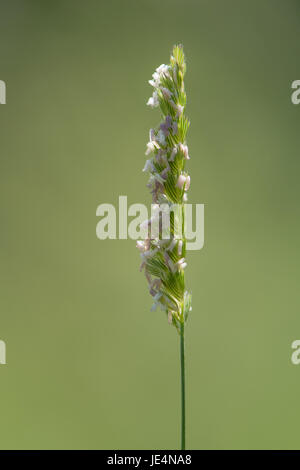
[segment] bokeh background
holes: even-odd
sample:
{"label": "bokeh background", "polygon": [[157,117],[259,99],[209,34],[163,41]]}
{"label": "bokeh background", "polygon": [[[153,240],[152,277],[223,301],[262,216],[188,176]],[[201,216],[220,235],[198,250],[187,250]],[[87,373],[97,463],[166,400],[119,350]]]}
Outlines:
{"label": "bokeh background", "polygon": [[133,240],[97,240],[96,235],[96,207],[103,202],[117,204],[119,195],[128,195],[128,203],[151,203],[142,169],[149,128],[159,123],[159,113],[144,106],[152,91],[147,82],[157,65],[168,62],[172,44],[182,42],[189,63],[186,81],[188,100],[191,187],[189,195],[190,202],[205,203],[205,247],[188,255],[187,282],[193,293],[193,309],[187,329],[187,446],[193,449],[299,448],[299,410],[300,366],[291,365],[292,341],[300,338],[299,255],[300,220],[299,155],[300,142],[299,133],[300,106],[291,104],[291,82],[300,78],[300,0],[170,0],[50,1],[0,1],[0,78],[7,83],[7,104],[0,106],[1,155],[0,160],[0,279],[0,338],[7,344],[7,365],[0,367],[0,447],[4,449],[95,449],[178,449],[180,429],[179,338],[161,311],[150,312],[151,302],[143,275],[138,270],[140,260]]}

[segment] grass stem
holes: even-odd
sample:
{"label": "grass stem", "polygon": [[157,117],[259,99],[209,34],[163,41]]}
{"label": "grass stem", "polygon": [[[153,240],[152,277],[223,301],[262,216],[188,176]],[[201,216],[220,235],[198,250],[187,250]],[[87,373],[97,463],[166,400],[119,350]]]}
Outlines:
{"label": "grass stem", "polygon": [[185,450],[185,343],[184,330],[185,326],[184,321],[184,319],[181,323],[180,338],[180,351],[181,373],[181,450]]}

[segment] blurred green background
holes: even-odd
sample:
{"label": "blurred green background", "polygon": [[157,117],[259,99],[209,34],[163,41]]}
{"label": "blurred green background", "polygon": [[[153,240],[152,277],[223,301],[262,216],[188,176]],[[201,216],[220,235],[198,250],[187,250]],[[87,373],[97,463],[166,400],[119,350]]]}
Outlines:
{"label": "blurred green background", "polygon": [[151,302],[144,277],[138,270],[140,262],[134,240],[101,240],[96,239],[96,206],[105,202],[116,204],[120,195],[128,195],[128,203],[151,203],[142,169],[149,128],[159,123],[159,113],[144,106],[152,91],[147,82],[157,65],[168,62],[172,44],[182,42],[188,61],[186,81],[188,100],[191,189],[189,202],[205,203],[205,247],[188,255],[187,282],[193,293],[193,309],[187,328],[187,446],[194,449],[269,448],[300,448],[299,433],[300,368],[291,364],[291,341],[300,338],[300,310],[299,129],[300,107],[291,104],[291,82],[300,78],[300,0],[185,0],[46,1],[1,1],[0,21],[0,78],[7,84],[7,104],[0,106],[1,139],[0,232],[0,338],[7,344],[7,365],[0,367],[0,448],[64,448],[159,449],[178,448],[180,411],[179,338],[161,311],[150,312]]}

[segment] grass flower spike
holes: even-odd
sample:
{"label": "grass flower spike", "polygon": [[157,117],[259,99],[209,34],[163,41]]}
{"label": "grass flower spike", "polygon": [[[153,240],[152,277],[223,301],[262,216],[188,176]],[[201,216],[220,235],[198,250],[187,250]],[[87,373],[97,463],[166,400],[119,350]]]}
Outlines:
{"label": "grass flower spike", "polygon": [[[185,115],[186,97],[184,85],[184,78],[186,67],[182,45],[176,45],[173,49],[169,65],[162,64],[157,68],[149,82],[153,89],[153,93],[146,104],[152,108],[160,108],[162,115],[162,121],[158,127],[150,130],[146,153],[148,157],[143,171],[149,172],[149,180],[147,186],[150,190],[154,209],[150,220],[144,222],[144,227],[148,232],[146,239],[137,243],[142,261],[141,268],[145,273],[150,293],[153,298],[152,311],[159,306],[167,315],[169,323],[175,326],[180,335],[182,410],[181,445],[185,449],[185,373],[184,328],[191,306],[191,295],[185,288],[186,246],[184,221],[185,217],[185,204],[191,179],[185,168],[187,162],[190,158],[186,140],[186,136],[189,125],[189,121]],[[166,237],[163,221],[166,213],[169,217],[169,225]],[[158,230],[152,230],[158,226]]]}

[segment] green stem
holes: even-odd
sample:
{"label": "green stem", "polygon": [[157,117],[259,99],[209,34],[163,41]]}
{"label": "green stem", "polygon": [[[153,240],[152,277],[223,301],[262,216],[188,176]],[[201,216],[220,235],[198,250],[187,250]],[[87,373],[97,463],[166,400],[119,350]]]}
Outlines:
{"label": "green stem", "polygon": [[181,370],[181,449],[185,451],[185,352],[184,329],[184,319],[181,323],[180,334],[180,348]]}

